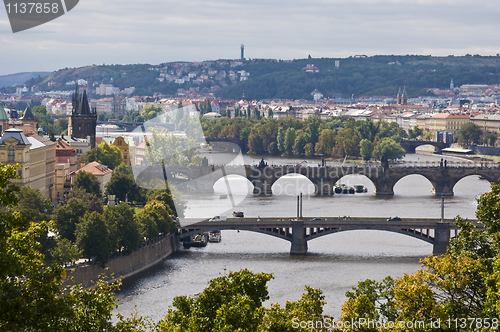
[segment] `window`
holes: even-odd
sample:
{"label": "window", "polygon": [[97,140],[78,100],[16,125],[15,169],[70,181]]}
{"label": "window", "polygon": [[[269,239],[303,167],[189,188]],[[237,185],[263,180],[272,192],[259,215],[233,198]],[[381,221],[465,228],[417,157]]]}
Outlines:
{"label": "window", "polygon": [[8,148],[8,160],[9,162],[13,162],[15,159],[15,147],[13,145],[9,145]]}

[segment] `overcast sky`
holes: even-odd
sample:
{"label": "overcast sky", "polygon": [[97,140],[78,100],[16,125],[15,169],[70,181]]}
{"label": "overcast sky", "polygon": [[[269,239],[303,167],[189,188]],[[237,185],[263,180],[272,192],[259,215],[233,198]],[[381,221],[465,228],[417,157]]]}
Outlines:
{"label": "overcast sky", "polygon": [[295,59],[308,57],[345,57],[358,54],[390,54],[461,55],[470,54],[493,55],[500,53],[500,0],[245,0],[104,0],[80,0],[79,4],[64,16],[37,27],[13,34],[8,21],[5,7],[0,8],[0,75],[28,71],[51,71],[66,67],[77,67],[94,64],[160,63],[174,61],[196,61],[240,58],[240,44],[245,44],[245,58]]}

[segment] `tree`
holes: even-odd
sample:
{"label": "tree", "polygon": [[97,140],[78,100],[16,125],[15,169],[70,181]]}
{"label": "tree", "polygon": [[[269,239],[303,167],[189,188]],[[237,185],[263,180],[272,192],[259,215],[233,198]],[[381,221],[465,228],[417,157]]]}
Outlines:
{"label": "tree", "polygon": [[321,131],[321,132],[317,142],[315,148],[316,153],[321,154],[327,155],[327,156],[332,154],[333,148],[335,144],[335,133],[333,130],[329,129],[325,129]]}
{"label": "tree", "polygon": [[143,209],[137,215],[137,221],[141,226],[143,237],[150,239],[157,237],[160,233],[167,234],[176,231],[177,227],[174,222],[171,215],[169,214],[169,210],[162,201],[152,200],[147,203]]}
{"label": "tree", "polygon": [[285,133],[283,129],[284,128],[280,126],[278,129],[277,140],[277,147],[280,152],[284,152],[285,150],[284,141],[285,143]]}
{"label": "tree", "polygon": [[303,155],[305,151],[304,148],[307,143],[307,141],[304,134],[300,134],[302,135],[297,136],[294,143],[293,150],[294,154],[297,155]]}
{"label": "tree", "polygon": [[[156,325],[156,332],[173,331],[193,332],[197,331],[212,332],[230,332],[234,331],[247,332],[263,332],[267,331],[276,332],[298,331],[303,332],[326,331],[328,327],[317,329],[318,323],[332,322],[331,317],[323,315],[324,296],[321,291],[307,286],[304,293],[298,301],[288,301],[283,309],[279,304],[272,304],[270,308],[266,308],[261,304],[269,298],[267,287],[267,282],[273,278],[272,274],[262,273],[253,273],[246,269],[235,272],[231,272],[227,275],[210,280],[208,285],[201,294],[194,298],[183,296],[176,297],[166,316]],[[307,327],[301,326],[300,322],[307,323]]]}
{"label": "tree", "polygon": [[458,143],[465,147],[469,147],[472,144],[477,144],[480,142],[481,136],[483,133],[481,127],[476,124],[470,122],[465,124],[460,128],[459,132]]}
{"label": "tree", "polygon": [[56,208],[55,213],[55,218],[56,228],[58,232],[60,237],[65,238],[73,242],[76,241],[76,237],[75,233],[77,224],[80,223],[81,219],[88,210],[88,206],[82,199],[76,198],[70,198],[65,204],[61,204]]}
{"label": "tree", "polygon": [[371,142],[373,142],[375,138],[378,134],[380,129],[381,122],[379,121],[375,123],[372,119],[369,118],[364,121],[360,121],[358,126],[356,128],[356,133],[361,140],[366,139]]}
{"label": "tree", "polygon": [[362,158],[366,161],[370,160],[373,150],[373,145],[371,141],[367,139],[362,139],[359,144],[360,148],[360,153]]}
{"label": "tree", "polygon": [[117,172],[119,173],[113,173],[110,180],[106,185],[105,194],[106,198],[109,195],[115,195],[117,199],[121,201],[136,202],[137,204],[141,204],[145,203],[145,194],[144,189],[138,186],[132,176],[123,173]]}
{"label": "tree", "polygon": [[351,128],[341,128],[337,133],[335,140],[335,146],[333,150],[335,151],[335,155],[344,157],[345,156],[357,156],[359,153],[359,143],[360,141],[358,136],[354,134],[354,130]]}
{"label": "tree", "polygon": [[123,162],[121,151],[117,147],[113,145],[109,145],[107,142],[103,141],[100,145],[88,151],[85,155],[84,159],[86,163],[89,163],[95,161],[99,163],[107,166],[111,169],[113,169]]}
{"label": "tree", "polygon": [[288,128],[285,135],[284,146],[286,156],[287,155],[291,155],[292,153],[293,147],[295,143],[296,136],[295,129],[293,128]]}
{"label": "tree", "polygon": [[147,121],[152,119],[156,117],[163,112],[163,110],[161,106],[153,104],[148,104],[144,106],[142,110],[141,115],[143,117],[144,121]]}
{"label": "tree", "polygon": [[418,138],[418,137],[423,135],[423,129],[422,129],[417,126],[416,125],[413,129],[409,129],[408,132],[408,138],[410,139],[414,139]]}
{"label": "tree", "polygon": [[266,283],[272,278],[272,274],[260,273],[255,274],[245,269],[237,272],[232,272],[227,275],[210,280],[209,284],[205,290],[194,299],[184,296],[176,297],[173,302],[173,308],[169,308],[167,315],[158,323],[158,331],[183,331],[187,332],[204,331],[257,331],[265,312],[262,303],[269,298]]}
{"label": "tree", "polygon": [[384,157],[389,160],[400,159],[405,156],[405,151],[400,144],[396,142],[391,138],[385,137],[377,144],[374,150],[374,154],[376,154],[376,157],[381,160]]}
{"label": "tree", "polygon": [[[393,321],[397,327],[399,322],[419,321],[423,322],[422,331],[427,331],[433,328],[430,323],[438,321],[444,322],[485,321],[488,326],[471,324],[463,329],[469,331],[498,330],[498,324],[492,328],[492,317],[500,317],[500,228],[500,206],[499,202],[500,192],[500,184],[493,184],[490,192],[483,194],[478,201],[478,209],[476,213],[479,222],[483,224],[485,229],[480,231],[478,225],[462,218],[456,217],[454,223],[461,228],[457,237],[451,240],[446,254],[438,256],[429,256],[422,260],[423,268],[412,275],[405,275],[395,280],[387,278],[382,284],[369,280],[358,283],[358,287],[346,294],[349,299],[342,308],[342,320],[347,321],[361,317],[382,321]],[[448,330],[457,330],[452,324]]]}
{"label": "tree", "polygon": [[126,320],[122,318],[114,327],[111,321],[111,313],[114,308],[115,301],[114,292],[120,283],[113,285],[103,280],[97,281],[94,288],[84,290],[82,286],[76,285],[67,289],[63,294],[62,281],[65,276],[65,269],[59,264],[46,265],[44,261],[44,255],[39,252],[40,244],[34,240],[51,227],[50,222],[29,223],[17,212],[13,208],[17,207],[18,199],[15,192],[20,189],[9,182],[17,176],[14,166],[0,165],[0,203],[3,207],[0,213],[0,331],[51,331],[55,332],[78,331],[112,331],[116,330],[131,331],[145,325],[140,319]]}
{"label": "tree", "polygon": [[139,247],[141,241],[140,230],[140,226],[134,217],[134,209],[125,203],[123,202],[116,206],[110,206],[105,209],[103,216],[109,232],[110,245],[113,252],[118,252],[128,254]]}
{"label": "tree", "polygon": [[100,262],[101,266],[104,267],[108,260],[112,249],[110,242],[108,229],[102,215],[96,212],[86,213],[83,217],[81,222],[76,225],[76,243],[79,249],[82,250],[84,256],[88,258],[95,258],[96,261]]}
{"label": "tree", "polygon": [[100,198],[101,192],[100,183],[96,176],[91,173],[80,170],[76,175],[73,181],[73,188],[80,189],[86,192],[94,195]]}
{"label": "tree", "polygon": [[50,250],[53,261],[57,263],[65,266],[69,264],[73,264],[76,261],[81,257],[82,251],[78,247],[78,246],[67,239],[61,238],[56,241],[57,245],[54,248]]}

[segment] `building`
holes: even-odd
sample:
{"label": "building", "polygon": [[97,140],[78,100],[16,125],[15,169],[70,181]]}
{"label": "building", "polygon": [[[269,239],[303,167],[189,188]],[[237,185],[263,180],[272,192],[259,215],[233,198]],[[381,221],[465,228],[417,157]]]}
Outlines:
{"label": "building", "polygon": [[72,113],[68,120],[68,132],[69,136],[77,138],[84,138],[90,137],[90,144],[91,148],[95,148],[97,113],[96,115],[95,109],[91,110],[85,90],[80,98],[78,87],[77,86],[72,99],[73,109]]}
{"label": "building", "polygon": [[455,136],[462,126],[467,123],[470,122],[470,118],[468,114],[456,114],[442,113],[438,113],[430,116],[430,130],[435,131],[448,131],[453,132]]}
{"label": "building", "polygon": [[65,143],[73,147],[75,150],[77,154],[77,159],[91,149],[90,137],[84,138],[77,138],[69,136],[62,135],[57,139],[61,139]]}
{"label": "building", "polygon": [[30,136],[26,136],[21,129],[16,128],[12,128],[6,130],[0,139],[0,162],[12,165],[18,164],[18,171],[19,179],[15,179],[11,182],[20,186],[26,186],[40,191],[47,198],[53,199],[53,187],[55,180],[56,143],[37,135]]}
{"label": "building", "polygon": [[0,136],[8,127],[9,129],[9,119],[6,112],[4,108],[0,105]]}
{"label": "building", "polygon": [[103,194],[105,189],[106,184],[110,181],[112,174],[112,170],[106,166],[94,161],[82,166],[79,170],[71,172],[71,183],[79,172],[83,171],[91,173],[96,177],[100,184],[100,189]]}
{"label": "building", "polygon": [[71,178],[70,163],[56,163],[55,168],[55,174],[54,195],[54,199],[57,203],[64,199],[65,195],[67,195],[71,189]]}
{"label": "building", "polygon": [[75,148],[69,144],[60,137],[56,142],[56,164],[69,164],[69,171],[76,171],[77,167],[77,162],[78,156]]}
{"label": "building", "polygon": [[404,86],[402,93],[400,88],[397,96],[397,104],[400,105],[407,105],[408,103],[408,99],[406,91],[406,88]]}
{"label": "building", "polygon": [[34,115],[31,110],[29,106],[28,106],[24,112],[22,117],[19,119],[22,125],[28,125],[32,127],[33,129],[37,129],[38,125],[38,120]]}
{"label": "building", "polygon": [[122,155],[123,161],[128,166],[136,164],[135,157],[135,144],[132,137],[126,137],[120,136],[115,138],[111,137],[104,137],[102,138],[107,144],[116,146],[120,151]]}

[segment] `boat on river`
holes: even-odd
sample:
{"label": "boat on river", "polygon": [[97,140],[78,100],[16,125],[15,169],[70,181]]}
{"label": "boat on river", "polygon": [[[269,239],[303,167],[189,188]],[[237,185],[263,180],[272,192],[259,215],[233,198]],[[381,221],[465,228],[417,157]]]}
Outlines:
{"label": "boat on river", "polygon": [[339,184],[334,187],[334,192],[337,194],[354,194],[356,190],[355,189],[354,187],[349,186],[345,184]]}
{"label": "boat on river", "polygon": [[209,232],[209,236],[208,241],[212,243],[217,243],[221,241],[221,235],[220,230],[217,230]]}
{"label": "boat on river", "polygon": [[204,247],[206,246],[208,242],[208,238],[207,234],[203,233],[204,234],[200,234],[196,235],[192,241],[183,242],[183,246],[184,248],[197,247]]}

